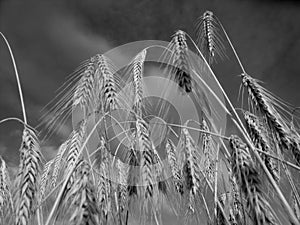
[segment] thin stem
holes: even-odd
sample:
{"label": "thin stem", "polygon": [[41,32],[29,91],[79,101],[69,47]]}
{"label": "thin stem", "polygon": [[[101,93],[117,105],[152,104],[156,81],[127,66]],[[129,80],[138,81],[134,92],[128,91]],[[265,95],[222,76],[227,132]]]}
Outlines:
{"label": "thin stem", "polygon": [[263,154],[267,156],[275,159],[295,169],[300,171],[300,167],[294,164],[287,161],[276,156],[266,152],[259,149],[256,149],[257,152],[258,150],[258,152]]}
{"label": "thin stem", "polygon": [[10,117],[8,118],[2,119],[0,122],[0,124],[8,121],[15,121],[19,122],[23,125],[27,125],[24,123],[25,122],[20,119],[15,117]]}
{"label": "thin stem", "polygon": [[[190,39],[194,46],[196,48],[202,59],[205,63],[209,70],[212,76],[216,82],[218,86],[223,94],[226,100],[230,107],[230,109],[238,121],[240,125],[244,131],[245,134],[247,134],[246,128],[244,126],[233,105],[230,100],[222,86],[209,65],[207,61],[198,47],[191,37],[187,34],[187,35]],[[194,70],[193,70],[197,76],[201,78],[201,76]],[[248,135],[245,136],[249,137]]]}
{"label": "thin stem", "polygon": [[175,124],[169,123],[166,124],[169,126],[176,126],[182,128],[190,129],[191,130],[198,131],[204,133],[209,134],[213,136],[214,136],[227,140],[229,140],[229,138],[225,136],[215,133],[209,131],[196,128],[186,126],[182,125]]}
{"label": "thin stem", "polygon": [[0,34],[4,40],[6,44],[10,54],[14,69],[17,82],[19,94],[22,110],[24,122],[27,126],[27,119],[25,107],[23,96],[22,88],[21,87],[21,83],[19,77],[17,68],[14,56],[12,50],[8,41],[2,32],[0,32]]}
{"label": "thin stem", "polygon": [[232,43],[225,29],[219,19],[215,16],[215,17],[221,28],[231,48],[235,56],[235,58],[236,58],[243,73],[246,74],[246,72],[242,63],[241,62],[241,61]]}

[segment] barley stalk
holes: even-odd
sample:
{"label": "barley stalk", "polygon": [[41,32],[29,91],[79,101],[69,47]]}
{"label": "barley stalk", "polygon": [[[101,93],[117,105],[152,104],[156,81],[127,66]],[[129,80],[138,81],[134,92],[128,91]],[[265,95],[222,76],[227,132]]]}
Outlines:
{"label": "barley stalk", "polygon": [[270,224],[274,225],[277,224],[274,217],[269,204],[263,195],[261,187],[261,181],[257,169],[256,169],[249,153],[247,145],[241,141],[242,140],[238,137],[233,134],[230,138],[230,146],[232,149],[232,169],[233,173],[236,178],[239,185],[247,201],[247,208],[251,218],[255,224],[259,225]]}

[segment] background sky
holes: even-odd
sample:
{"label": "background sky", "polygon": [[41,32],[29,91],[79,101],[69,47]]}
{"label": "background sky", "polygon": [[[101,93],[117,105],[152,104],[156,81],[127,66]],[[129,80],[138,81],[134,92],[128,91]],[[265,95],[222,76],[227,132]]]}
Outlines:
{"label": "background sky", "polygon": [[[300,106],[300,93],[299,89],[300,79],[300,4],[296,1],[252,0],[117,0],[53,0],[49,1],[41,0],[0,0],[0,31],[4,33],[11,45],[16,59],[22,84],[29,122],[33,126],[38,125],[38,120],[42,114],[41,110],[49,101],[55,97],[55,92],[62,84],[67,76],[78,66],[80,62],[98,53],[103,53],[112,48],[129,42],[148,39],[169,41],[172,34],[179,28],[194,36],[194,21],[206,10],[212,10],[223,23],[249,74],[265,82],[264,86],[273,92],[296,106]],[[1,39],[0,44],[0,119],[12,116],[21,118],[22,114],[12,64],[6,47]],[[21,142],[22,126],[13,121],[0,125],[0,152],[11,167],[18,164],[18,150]],[[236,102],[240,80],[238,76],[240,71],[227,45],[227,54],[231,60],[224,60],[214,67],[217,76],[232,100]],[[55,154],[57,145],[69,134],[71,128],[65,127],[60,134],[42,145],[47,159]]]}
{"label": "background sky", "polygon": [[[119,45],[134,41],[148,39],[169,41],[170,37],[177,29],[181,29],[194,36],[194,21],[206,10],[212,10],[223,23],[249,74],[263,81],[268,89],[295,105],[300,105],[299,79],[300,27],[300,5],[298,1],[212,0],[122,0],[118,1],[104,0],[53,0],[49,1],[39,0],[0,0],[0,31],[4,33],[9,41],[14,52],[21,78],[29,121],[32,126],[36,126],[42,113],[41,109],[55,96],[55,92],[63,82],[67,75],[71,73],[82,61],[98,53],[103,53],[108,50]],[[22,117],[13,69],[7,49],[1,39],[0,44],[0,119],[10,116]],[[0,152],[11,166],[18,162],[18,153],[21,137],[22,126],[13,122],[0,124]],[[214,68],[219,79],[234,102],[237,97],[240,80],[238,76],[240,70],[234,60],[224,60]],[[66,126],[57,137],[44,144],[45,157],[51,157],[59,141],[66,137],[70,131]],[[227,49],[227,55],[233,59],[231,52]]]}

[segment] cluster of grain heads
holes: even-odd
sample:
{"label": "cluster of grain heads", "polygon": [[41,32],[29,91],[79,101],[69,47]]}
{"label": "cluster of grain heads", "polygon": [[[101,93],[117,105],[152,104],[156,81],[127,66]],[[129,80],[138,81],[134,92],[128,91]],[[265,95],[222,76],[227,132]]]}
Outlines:
{"label": "cluster of grain heads", "polygon": [[[273,153],[268,140],[267,134],[261,122],[258,117],[253,114],[249,112],[245,111],[244,113],[244,117],[246,124],[246,128],[247,128],[251,138],[256,147],[260,149],[266,153]],[[277,165],[275,163],[274,159],[271,158],[265,155],[261,154],[262,159],[264,160],[265,164],[269,171],[272,175],[274,179],[278,182],[280,177],[279,177]]]}
{"label": "cluster of grain heads", "polygon": [[95,225],[99,224],[99,215],[95,187],[92,180],[91,171],[91,167],[86,161],[82,160],[78,164],[76,170],[75,180],[68,194],[69,196],[68,198],[70,202],[70,207],[69,209],[71,213],[68,224],[75,225],[87,225],[85,224]]}
{"label": "cluster of grain heads", "polygon": [[258,83],[256,79],[252,78],[250,75],[242,73],[242,83],[243,87],[247,90],[250,98],[250,102],[253,107],[266,118],[269,127],[271,131],[275,133],[274,138],[283,149],[288,149],[290,145],[290,141],[288,136],[289,132],[289,128],[282,117],[278,112],[274,106],[274,102],[276,105],[276,99],[272,96]]}
{"label": "cluster of grain heads", "polygon": [[13,202],[11,192],[11,184],[9,174],[8,172],[6,163],[2,157],[0,155],[0,223],[4,225],[4,221],[7,215],[7,213],[13,215]]}
{"label": "cluster of grain heads", "polygon": [[256,225],[262,225],[269,224],[273,225],[278,224],[274,217],[273,212],[268,202],[264,196],[261,185],[262,185],[260,177],[256,167],[252,160],[247,145],[238,137],[233,134],[230,138],[230,146],[232,150],[232,154],[231,163],[233,173],[241,190],[245,197],[247,202],[247,209],[250,217]]}
{"label": "cluster of grain heads", "polygon": [[31,128],[25,127],[23,132],[22,143],[20,149],[20,164],[19,173],[17,178],[18,184],[18,191],[16,197],[16,225],[25,225],[32,224],[33,216],[35,215],[38,202],[38,194],[40,178],[41,156],[39,142],[37,137],[35,133]]}

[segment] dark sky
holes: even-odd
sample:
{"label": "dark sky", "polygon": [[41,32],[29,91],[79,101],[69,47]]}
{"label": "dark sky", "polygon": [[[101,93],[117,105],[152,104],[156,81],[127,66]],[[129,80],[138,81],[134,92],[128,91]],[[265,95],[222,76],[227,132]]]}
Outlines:
{"label": "dark sky", "polygon": [[[13,49],[20,73],[29,120],[31,125],[36,126],[41,115],[41,108],[47,104],[55,95],[55,91],[63,82],[65,78],[82,61],[97,53],[102,53],[114,47],[128,42],[147,39],[162,40],[168,41],[176,29],[182,29],[194,36],[194,22],[207,9],[213,11],[222,22],[230,36],[248,72],[257,78],[265,82],[265,86],[283,98],[295,105],[300,105],[299,80],[300,69],[299,65],[300,41],[300,5],[295,1],[287,1],[223,0],[124,0],[120,1],[102,0],[53,0],[49,1],[37,0],[1,0],[0,5],[0,31],[6,35]],[[0,119],[10,116],[22,117],[13,69],[4,41],[0,41]],[[21,126],[13,122],[0,125],[0,151],[9,163],[17,162],[17,150],[20,144]],[[227,53],[230,59],[219,63],[214,70],[227,91],[234,102],[237,97],[240,80],[238,75],[240,71],[227,46]],[[52,155],[59,139],[67,136],[70,131],[67,126],[55,140],[51,140],[43,147],[47,157]]]}

